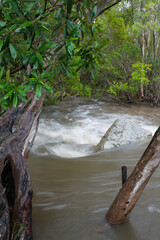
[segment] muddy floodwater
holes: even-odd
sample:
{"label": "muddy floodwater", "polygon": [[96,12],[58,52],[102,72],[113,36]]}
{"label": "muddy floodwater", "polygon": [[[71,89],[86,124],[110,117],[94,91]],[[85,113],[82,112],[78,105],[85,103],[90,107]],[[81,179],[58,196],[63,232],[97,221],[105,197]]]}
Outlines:
{"label": "muddy floodwater", "polygon": [[118,226],[109,226],[106,221],[105,216],[109,207],[121,187],[121,166],[126,165],[130,174],[150,141],[150,139],[129,145],[119,147],[115,149],[107,150],[98,153],[94,153],[94,147],[114,121],[119,118],[124,118],[137,123],[142,127],[154,133],[160,124],[160,108],[141,105],[133,105],[123,104],[112,99],[105,99],[101,100],[93,99],[67,98],[55,106],[45,106],[41,115],[39,130],[28,163],[31,175],[34,194],[33,205],[33,230],[34,240],[160,240],[160,169],[158,168],[150,180],[137,203],[126,222]]}

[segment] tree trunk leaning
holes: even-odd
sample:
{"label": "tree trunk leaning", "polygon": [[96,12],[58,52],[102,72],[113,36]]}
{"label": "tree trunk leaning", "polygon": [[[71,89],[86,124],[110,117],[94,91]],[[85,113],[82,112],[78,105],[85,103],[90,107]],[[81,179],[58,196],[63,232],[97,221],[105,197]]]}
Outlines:
{"label": "tree trunk leaning", "polygon": [[158,167],[160,160],[160,127],[159,127],[156,132],[147,148],[130,176],[120,190],[117,196],[110,207],[107,213],[106,217],[107,221],[111,224],[119,224],[124,222],[128,216],[130,212],[131,212],[144,188],[157,167]]}

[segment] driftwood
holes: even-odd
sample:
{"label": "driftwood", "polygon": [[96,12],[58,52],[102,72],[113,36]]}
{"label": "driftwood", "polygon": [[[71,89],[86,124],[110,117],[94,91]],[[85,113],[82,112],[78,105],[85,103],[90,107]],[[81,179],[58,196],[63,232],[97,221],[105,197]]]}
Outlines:
{"label": "driftwood", "polygon": [[[0,239],[6,240],[11,239],[23,239],[28,240],[32,239],[32,191],[29,172],[27,168],[26,161],[29,151],[27,147],[29,141],[29,137],[34,125],[38,125],[38,121],[39,117],[42,107],[43,101],[45,97],[45,92],[43,92],[40,99],[37,101],[36,97],[31,94],[28,100],[29,102],[26,104],[21,104],[18,109],[12,109],[3,114],[0,118],[0,173],[1,177],[0,182]],[[35,133],[36,135],[37,126],[35,129]],[[33,141],[32,139],[31,143],[32,145]]]}
{"label": "driftwood", "polygon": [[147,148],[130,176],[120,190],[117,196],[110,207],[107,213],[106,217],[107,221],[111,224],[119,224],[125,221],[131,211],[136,203],[139,197],[147,183],[157,167],[158,167],[160,160],[160,127],[159,127],[152,139],[148,147]]}

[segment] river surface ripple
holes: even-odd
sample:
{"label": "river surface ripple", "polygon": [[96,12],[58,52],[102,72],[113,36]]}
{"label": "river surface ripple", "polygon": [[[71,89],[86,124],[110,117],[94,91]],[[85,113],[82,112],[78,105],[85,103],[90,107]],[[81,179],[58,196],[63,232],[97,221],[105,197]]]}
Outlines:
{"label": "river surface ripple", "polygon": [[160,200],[159,196],[160,180],[160,173],[158,168],[147,185],[135,207],[126,222],[118,226],[111,227],[106,223],[105,216],[110,205],[121,187],[121,166],[125,164],[128,168],[128,175],[130,174],[150,141],[148,140],[97,153],[93,152],[94,147],[114,121],[119,118],[124,118],[137,123],[144,128],[154,133],[157,128],[160,124],[160,109],[155,107],[151,107],[139,105],[122,104],[112,99],[105,99],[101,100],[93,99],[68,98],[55,106],[50,106],[44,107],[41,116],[39,130],[28,163],[31,175],[34,194],[33,207],[33,230],[34,240],[122,240],[160,240]]}

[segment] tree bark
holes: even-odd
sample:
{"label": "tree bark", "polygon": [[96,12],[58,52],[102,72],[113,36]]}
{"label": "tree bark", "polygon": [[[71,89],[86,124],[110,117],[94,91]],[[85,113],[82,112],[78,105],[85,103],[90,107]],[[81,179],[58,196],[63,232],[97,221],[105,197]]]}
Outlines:
{"label": "tree bark", "polygon": [[160,127],[159,127],[147,148],[132,173],[123,186],[120,190],[117,196],[110,207],[107,213],[106,217],[107,221],[111,224],[119,224],[125,221],[129,214],[131,212],[144,188],[157,167],[158,167],[160,160]]}
{"label": "tree bark", "polygon": [[29,137],[35,123],[37,125],[39,116],[42,108],[43,101],[45,97],[45,92],[43,91],[41,98],[37,101],[36,97],[30,94],[28,104],[21,104],[18,109],[12,109],[6,112],[0,119],[0,173],[1,177],[0,182],[0,239],[8,240],[9,239],[23,239],[28,240],[32,239],[32,191],[30,177],[29,173],[27,168],[26,161],[28,154],[27,146],[29,141]]}

